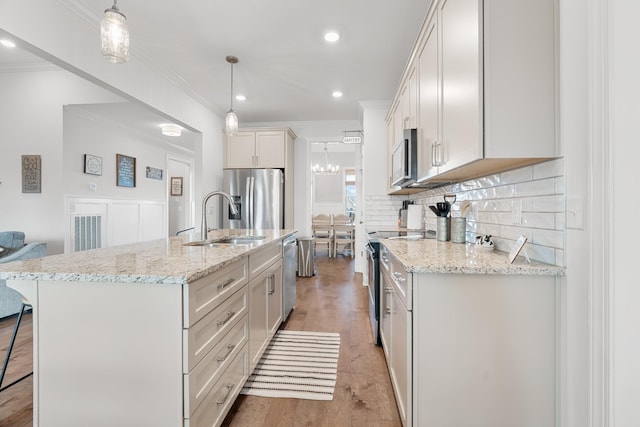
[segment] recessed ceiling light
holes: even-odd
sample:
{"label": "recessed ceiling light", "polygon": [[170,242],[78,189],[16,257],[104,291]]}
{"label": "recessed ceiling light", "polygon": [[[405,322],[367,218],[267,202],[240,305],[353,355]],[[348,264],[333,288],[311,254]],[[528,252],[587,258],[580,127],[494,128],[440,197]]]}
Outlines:
{"label": "recessed ceiling light", "polygon": [[337,90],[333,92],[332,91],[332,96],[335,98],[339,98],[343,96],[343,93],[341,91],[337,91]]}
{"label": "recessed ceiling light", "polygon": [[161,128],[162,134],[166,136],[170,136],[174,137],[181,136],[181,134],[182,128],[176,125],[162,125]]}
{"label": "recessed ceiling light", "polygon": [[339,41],[340,35],[336,32],[330,31],[330,32],[325,33],[324,38],[327,42],[336,42],[338,39]]}
{"label": "recessed ceiling light", "polygon": [[10,40],[6,39],[1,39],[0,42],[1,45],[8,48],[15,48],[16,46],[16,44]]}
{"label": "recessed ceiling light", "polygon": [[235,99],[239,101],[244,101],[246,100],[246,96],[239,94],[235,96]]}

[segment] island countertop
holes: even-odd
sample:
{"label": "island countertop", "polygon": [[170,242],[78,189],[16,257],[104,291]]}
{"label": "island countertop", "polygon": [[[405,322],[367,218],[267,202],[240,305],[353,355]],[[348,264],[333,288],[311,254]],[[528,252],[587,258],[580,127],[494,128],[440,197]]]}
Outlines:
{"label": "island countertop", "polygon": [[249,245],[199,246],[183,246],[188,242],[199,240],[199,236],[192,234],[144,242],[58,255],[53,255],[36,259],[0,264],[0,279],[11,280],[39,280],[167,284],[187,284],[214,272],[252,252],[271,244],[275,244],[289,236],[295,234],[296,230],[259,230],[229,229],[209,231],[208,239],[214,239],[237,235],[265,235],[265,239]]}
{"label": "island countertop", "polygon": [[468,274],[556,275],[564,275],[565,271],[563,267],[533,261],[529,263],[521,256],[517,257],[513,264],[509,263],[508,253],[497,251],[488,251],[477,247],[473,244],[460,244],[448,242],[443,242],[433,239],[380,239],[381,243],[402,263],[408,272],[423,273]]}

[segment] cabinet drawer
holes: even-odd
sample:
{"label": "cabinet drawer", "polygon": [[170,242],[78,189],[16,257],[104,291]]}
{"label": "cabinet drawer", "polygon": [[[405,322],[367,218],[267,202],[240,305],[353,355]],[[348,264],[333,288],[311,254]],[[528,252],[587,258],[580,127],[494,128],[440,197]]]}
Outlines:
{"label": "cabinet drawer", "polygon": [[186,414],[193,414],[205,398],[216,382],[235,358],[243,349],[248,340],[248,314],[241,319],[233,327],[189,374],[184,375],[185,405],[184,410]]}
{"label": "cabinet drawer", "polygon": [[186,419],[185,427],[204,427],[219,426],[247,380],[249,375],[248,368],[248,357],[247,346],[245,345],[229,366],[218,382],[216,382],[209,393],[204,398],[201,404],[191,417]]}
{"label": "cabinet drawer", "polygon": [[183,298],[185,306],[183,327],[187,328],[201,319],[223,300],[236,291],[244,284],[248,282],[248,262],[246,258],[196,281],[188,284],[183,287],[184,294]]}
{"label": "cabinet drawer", "polygon": [[406,271],[405,267],[391,254],[389,254],[389,271],[398,295],[398,296],[406,306],[407,310],[412,310],[412,274]]}
{"label": "cabinet drawer", "polygon": [[202,319],[194,325],[188,329],[183,329],[184,340],[183,355],[185,362],[183,365],[183,373],[189,373],[205,356],[208,352],[212,350],[222,337],[240,320],[247,314],[248,310],[247,285],[237,292]]}
{"label": "cabinet drawer", "polygon": [[250,279],[252,279],[274,262],[282,257],[282,252],[281,241],[277,244],[268,246],[249,256],[249,272]]}

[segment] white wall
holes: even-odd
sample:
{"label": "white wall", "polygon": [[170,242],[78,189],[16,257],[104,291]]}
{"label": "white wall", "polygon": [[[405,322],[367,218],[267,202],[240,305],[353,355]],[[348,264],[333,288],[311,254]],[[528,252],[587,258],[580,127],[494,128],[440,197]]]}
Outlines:
{"label": "white wall", "polygon": [[[94,116],[80,108],[69,106],[64,109],[64,138],[63,153],[64,161],[63,186],[65,195],[75,197],[130,199],[166,202],[168,183],[167,172],[167,155],[184,156],[189,160],[193,159],[193,153],[188,153],[163,142],[158,131],[158,137],[139,132],[103,117]],[[116,154],[122,154],[136,158],[136,188],[121,187],[116,185]],[[83,174],[83,154],[90,154],[102,157],[103,165],[101,176]],[[164,176],[162,180],[146,178],[146,166],[164,170]],[[89,182],[98,185],[96,190],[89,190]]]}
{"label": "white wall", "polygon": [[[5,32],[29,45],[32,52],[40,54],[48,60],[122,96],[126,99],[149,106],[173,119],[177,123],[202,134],[202,140],[196,146],[196,162],[194,166],[195,195],[198,202],[210,190],[222,188],[222,139],[223,117],[210,110],[166,78],[161,71],[137,56],[134,49],[125,67],[105,62],[96,46],[96,25],[71,10],[73,3],[45,0],[24,1],[20,0],[2,1],[2,12],[0,16],[0,33]],[[196,211],[196,220],[199,224],[200,213]],[[211,217],[217,217],[217,211]]]}
{"label": "white wall", "polygon": [[[0,143],[0,199],[3,205],[0,211],[0,228],[4,230],[14,230],[25,231],[27,241],[42,241],[48,243],[48,254],[62,253],[64,238],[62,234],[65,190],[63,176],[65,166],[63,160],[63,105],[75,103],[118,102],[120,98],[65,71],[4,72],[0,74],[0,127],[4,130]],[[38,154],[42,156],[42,194],[23,194],[21,180],[21,158],[22,154]]]}
{"label": "white wall", "polygon": [[610,414],[610,426],[627,427],[640,425],[640,335],[637,330],[640,323],[640,289],[637,276],[637,240],[628,226],[636,223],[640,205],[635,178],[640,151],[638,147],[638,128],[640,88],[640,61],[637,53],[640,30],[637,19],[640,14],[639,2],[612,0],[603,3],[609,7],[601,16],[608,17],[609,43],[608,54],[599,65],[607,65],[605,85],[609,89],[606,112],[610,114],[609,135],[605,134],[607,148],[603,159],[611,162],[605,165],[608,178],[605,192],[610,198],[612,209],[606,209],[607,232],[604,236],[611,251],[606,253],[611,267],[605,273],[608,277],[605,281],[612,281],[606,296],[611,298],[613,315],[606,327],[612,327],[610,338],[612,349],[610,363],[613,401]]}

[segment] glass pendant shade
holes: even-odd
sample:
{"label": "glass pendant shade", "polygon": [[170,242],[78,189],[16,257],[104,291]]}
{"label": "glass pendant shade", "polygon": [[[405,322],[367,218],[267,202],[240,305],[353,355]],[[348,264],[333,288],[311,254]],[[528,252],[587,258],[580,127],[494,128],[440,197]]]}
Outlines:
{"label": "glass pendant shade", "polygon": [[237,116],[233,110],[229,110],[226,115],[225,124],[226,122],[226,131],[227,135],[234,135],[238,130],[238,118]]}
{"label": "glass pendant shade", "polygon": [[238,58],[234,56],[227,56],[226,60],[231,66],[231,74],[230,97],[230,108],[226,115],[225,121],[226,127],[226,135],[233,135],[237,133],[239,124],[237,115],[233,110],[233,65],[238,63]]}
{"label": "glass pendant shade", "polygon": [[101,23],[101,50],[104,58],[113,63],[123,63],[127,61],[129,56],[129,32],[125,15],[120,12],[117,6],[117,1],[115,1],[112,8],[105,10],[104,16]]}

